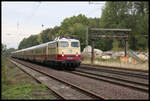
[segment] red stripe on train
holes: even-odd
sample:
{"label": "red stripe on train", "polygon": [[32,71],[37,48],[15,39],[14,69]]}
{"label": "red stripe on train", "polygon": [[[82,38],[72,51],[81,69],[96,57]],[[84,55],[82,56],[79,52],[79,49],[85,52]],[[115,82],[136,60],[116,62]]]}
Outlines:
{"label": "red stripe on train", "polygon": [[57,60],[64,60],[68,61],[77,60],[81,60],[81,56],[79,55],[66,54],[65,53],[63,57],[62,54],[58,54],[57,56]]}

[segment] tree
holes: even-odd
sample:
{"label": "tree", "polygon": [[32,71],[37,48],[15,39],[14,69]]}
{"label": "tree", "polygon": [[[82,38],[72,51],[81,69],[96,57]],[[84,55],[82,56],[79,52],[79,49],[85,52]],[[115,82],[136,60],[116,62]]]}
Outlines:
{"label": "tree", "polygon": [[[147,38],[135,37],[138,35],[148,34],[148,26],[149,28],[148,19],[149,9],[148,2],[142,2],[144,1],[136,2],[137,1],[131,2],[127,1],[123,2],[117,2],[106,2],[105,6],[102,10],[102,17],[100,18],[87,18],[85,15],[81,14],[67,18],[66,18],[62,21],[60,26],[55,26],[55,27],[44,30],[42,32],[35,36],[31,36],[22,40],[19,45],[19,49],[26,48],[35,45],[47,42],[53,40],[54,40],[54,38],[58,36],[65,35],[74,36],[74,38],[80,40],[81,44],[81,49],[83,49],[86,45],[85,37],[86,35],[86,28],[96,28],[94,27],[101,28],[127,28],[125,29],[131,28],[132,32],[129,36],[129,48],[135,50],[139,50],[148,48],[148,40]],[[123,48],[122,42],[113,40],[114,39],[101,40],[103,39],[97,39],[95,42],[95,47],[100,49],[103,50],[110,50],[115,48],[120,49],[118,48]],[[92,42],[88,39],[88,43]],[[88,35],[89,37],[90,39],[90,35]]]}
{"label": "tree", "polygon": [[50,40],[54,40],[56,36],[57,33],[59,33],[61,27],[57,26],[55,26],[55,27],[51,29],[51,31],[49,35]]}
{"label": "tree", "polygon": [[99,18],[90,18],[88,19],[89,21],[88,27],[91,28],[97,28],[102,27],[100,25],[101,21],[100,23],[101,19]]}
{"label": "tree", "polygon": [[86,26],[80,23],[75,23],[74,25],[69,27],[68,31],[71,33],[69,34],[75,37],[73,38],[80,40],[81,50],[83,50],[83,49],[86,45],[85,39],[86,37],[85,38],[86,34]]}
{"label": "tree", "polygon": [[2,44],[1,42],[2,47],[2,51],[1,51],[3,56],[10,56],[12,54],[10,53],[17,50],[15,48],[11,48],[7,49],[5,44]]}
{"label": "tree", "polygon": [[0,52],[4,53],[5,52],[7,48],[6,49],[6,45],[1,43],[2,49],[2,51]]}
{"label": "tree", "polygon": [[119,48],[119,44],[117,40],[115,38],[113,42],[113,46],[112,50],[119,51],[120,49]]}
{"label": "tree", "polygon": [[65,18],[61,24],[59,31],[57,34],[58,35],[64,35],[75,36],[73,37],[77,39],[80,40],[81,46],[81,51],[85,46],[86,45],[85,42],[86,28],[88,26],[89,22],[88,18],[84,15],[80,14],[78,16],[74,16],[69,18]]}
{"label": "tree", "polygon": [[10,53],[16,51],[16,49],[14,48],[10,48],[6,50],[4,54],[6,56],[10,56],[12,54]]}
{"label": "tree", "polygon": [[24,38],[20,43],[18,49],[21,49],[26,48],[40,44],[38,40],[38,35],[32,35],[28,38]]}
{"label": "tree", "polygon": [[49,29],[49,28],[45,30],[43,30],[40,34],[41,42],[44,43],[50,41],[49,37],[47,36],[50,35],[50,31],[53,29]]}
{"label": "tree", "polygon": [[[145,2],[142,1],[138,2],[106,2],[106,4],[102,11],[101,23],[100,26],[104,28],[130,28],[132,29],[132,33],[129,37],[129,48],[136,50],[142,49],[141,48],[142,45],[142,48],[146,48],[147,46],[148,40],[147,42],[145,38],[142,39],[145,41],[140,40],[140,37],[135,37],[138,35],[148,34],[148,13],[149,11],[148,2]],[[121,44],[120,42],[119,44]]]}
{"label": "tree", "polygon": [[60,29],[62,34],[65,33],[65,34],[70,33],[69,28],[70,26],[71,28],[74,24],[79,23],[83,24],[81,25],[87,26],[89,22],[88,23],[88,19],[85,15],[79,14],[78,16],[74,16],[69,18],[65,18],[63,21],[62,23],[61,21],[61,28]]}

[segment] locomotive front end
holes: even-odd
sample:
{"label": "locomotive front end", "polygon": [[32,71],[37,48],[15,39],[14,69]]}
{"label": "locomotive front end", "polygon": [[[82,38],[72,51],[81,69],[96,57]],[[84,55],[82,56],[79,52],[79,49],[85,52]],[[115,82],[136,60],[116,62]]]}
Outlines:
{"label": "locomotive front end", "polygon": [[58,49],[57,60],[58,60],[60,65],[75,67],[78,67],[80,65],[81,61],[81,57],[80,52],[81,54],[80,49],[80,42],[78,40],[72,39],[63,39],[59,41],[58,44]]}

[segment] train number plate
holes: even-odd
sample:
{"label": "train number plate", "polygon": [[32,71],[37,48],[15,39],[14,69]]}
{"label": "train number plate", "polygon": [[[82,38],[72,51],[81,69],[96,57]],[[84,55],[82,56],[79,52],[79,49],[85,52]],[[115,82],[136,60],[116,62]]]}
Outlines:
{"label": "train number plate", "polygon": [[67,57],[67,59],[73,59],[73,57]]}

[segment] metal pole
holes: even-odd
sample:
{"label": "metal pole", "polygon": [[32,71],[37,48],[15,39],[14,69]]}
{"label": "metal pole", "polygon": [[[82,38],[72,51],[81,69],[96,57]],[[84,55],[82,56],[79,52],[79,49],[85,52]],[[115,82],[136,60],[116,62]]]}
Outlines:
{"label": "metal pole", "polygon": [[88,27],[86,27],[86,44],[88,47]]}
{"label": "metal pole", "polygon": [[92,39],[92,51],[91,62],[93,65],[94,61],[94,41]]}
{"label": "metal pole", "polygon": [[94,62],[94,43],[93,34],[91,30],[89,30],[91,42],[92,51],[91,49],[91,64],[95,63]]}
{"label": "metal pole", "polygon": [[127,56],[128,46],[128,39],[126,37],[125,42],[125,58]]}

